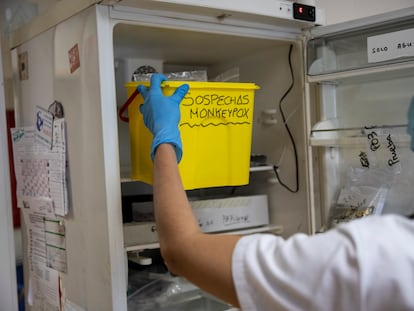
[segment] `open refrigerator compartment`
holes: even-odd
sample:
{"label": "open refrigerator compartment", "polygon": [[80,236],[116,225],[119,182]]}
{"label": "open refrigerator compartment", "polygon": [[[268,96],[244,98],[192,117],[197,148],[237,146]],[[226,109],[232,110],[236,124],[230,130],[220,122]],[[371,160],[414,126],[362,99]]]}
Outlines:
{"label": "open refrigerator compartment", "polygon": [[[305,131],[303,127],[303,96],[302,92],[303,74],[302,46],[300,41],[292,42],[245,36],[153,27],[129,24],[119,24],[114,27],[113,37],[114,47],[117,104],[118,108],[124,103],[127,97],[124,84],[132,79],[133,73],[138,67],[148,65],[163,73],[198,70],[206,70],[209,81],[231,74],[231,81],[242,82],[253,82],[260,86],[260,90],[256,92],[255,99],[252,147],[252,159],[249,185],[234,187],[223,187],[208,189],[199,189],[188,193],[190,198],[196,196],[205,199],[238,195],[245,196],[260,194],[268,194],[269,214],[269,225],[237,231],[238,234],[249,234],[259,232],[271,232],[277,234],[289,235],[298,231],[308,232],[309,224],[307,220],[308,214],[306,207],[306,190],[302,188],[299,195],[293,195],[298,202],[294,207],[284,208],[289,203],[283,204],[280,196],[283,191],[279,186],[275,177],[274,164],[283,169],[282,176],[294,185],[294,161],[290,143],[278,111],[278,102],[291,83],[288,78],[290,74],[288,58],[290,45],[293,44],[292,61],[295,81],[291,92],[284,103],[285,114],[289,117],[289,123],[295,124],[292,130],[298,141],[299,162],[305,161]],[[128,124],[119,121],[118,127],[122,196],[138,195],[151,193],[151,186],[128,178],[130,163],[129,152],[129,133]],[[155,240],[149,243],[128,245],[127,249],[155,248],[159,246]],[[300,173],[301,183],[305,184],[305,173]]]}
{"label": "open refrigerator compartment", "polygon": [[[270,150],[276,146],[265,146],[266,142],[262,139],[257,139],[263,132],[268,138],[278,129],[277,120],[277,103],[283,92],[288,86],[289,81],[279,82],[283,79],[282,74],[289,74],[287,65],[289,42],[232,35],[193,31],[141,26],[126,24],[117,24],[114,29],[114,48],[117,104],[119,108],[128,99],[124,83],[132,81],[133,71],[142,66],[150,66],[159,72],[165,73],[198,70],[205,70],[209,81],[250,82],[256,83],[261,89],[255,93],[255,99],[252,150],[252,154],[266,155],[270,164],[273,160]],[[122,181],[130,182],[130,147],[128,123],[119,122],[120,161]],[[302,62],[300,54],[300,47],[298,44],[296,53],[295,68],[299,87],[302,75]],[[269,170],[273,166],[263,163],[261,170]],[[260,169],[254,167],[253,171]],[[295,94],[297,99],[299,94]]]}

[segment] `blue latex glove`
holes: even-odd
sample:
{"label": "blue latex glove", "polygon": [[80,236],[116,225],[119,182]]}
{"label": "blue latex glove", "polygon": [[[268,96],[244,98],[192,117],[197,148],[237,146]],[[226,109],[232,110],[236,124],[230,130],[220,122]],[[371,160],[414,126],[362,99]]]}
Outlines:
{"label": "blue latex glove", "polygon": [[411,101],[408,112],[408,126],[407,131],[408,133],[411,137],[411,150],[414,151],[414,96],[411,100]]}
{"label": "blue latex glove", "polygon": [[151,158],[154,159],[156,148],[163,143],[171,143],[175,148],[175,150],[178,164],[181,160],[182,156],[182,143],[178,126],[180,119],[180,110],[179,106],[182,100],[188,91],[189,87],[188,84],[184,84],[177,88],[172,96],[164,96],[161,89],[161,82],[168,80],[163,74],[152,74],[151,79],[150,87],[149,89],[142,85],[138,85],[138,90],[144,99],[144,103],[140,107],[140,111],[143,115],[144,123],[153,135],[153,139],[151,149]]}

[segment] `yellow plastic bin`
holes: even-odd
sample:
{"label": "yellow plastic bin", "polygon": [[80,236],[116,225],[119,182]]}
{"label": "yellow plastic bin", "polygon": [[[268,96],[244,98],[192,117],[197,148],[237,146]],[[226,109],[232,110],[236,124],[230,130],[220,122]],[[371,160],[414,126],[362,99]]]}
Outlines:
{"label": "yellow plastic bin", "polygon": [[[184,83],[190,84],[189,92],[180,104],[181,120],[179,126],[183,148],[183,155],[179,168],[183,184],[185,189],[191,189],[211,187],[243,185],[249,183],[249,173],[254,101],[254,93],[259,87],[253,83],[196,82],[174,81],[167,81],[162,83],[162,90],[165,95],[171,95],[175,89]],[[131,153],[132,178],[152,185],[153,177],[153,165],[150,155],[152,135],[145,126],[138,106],[143,103],[142,95],[137,95],[128,106]],[[149,87],[149,82],[128,82],[126,86],[129,98],[136,92],[137,85],[142,84]]]}

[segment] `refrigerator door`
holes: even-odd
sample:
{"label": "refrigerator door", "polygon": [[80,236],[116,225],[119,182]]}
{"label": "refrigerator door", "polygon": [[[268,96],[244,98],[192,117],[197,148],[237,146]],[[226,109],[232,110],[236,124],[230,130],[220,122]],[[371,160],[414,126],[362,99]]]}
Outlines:
{"label": "refrigerator door", "polygon": [[[414,94],[412,86],[414,82],[414,22],[412,18],[414,7],[349,23],[311,29],[311,38],[307,43],[307,80],[311,84],[316,106],[309,109],[309,135],[310,153],[321,165],[313,184],[315,188],[320,187],[315,193],[313,204],[322,206],[323,213],[321,223],[330,226],[339,221],[345,221],[373,213],[391,213],[408,214],[413,212],[411,186],[414,181],[414,157],[409,148],[409,137],[407,133],[407,116],[408,106]],[[344,203],[345,195],[349,203]],[[375,200],[371,195],[377,195]]]}

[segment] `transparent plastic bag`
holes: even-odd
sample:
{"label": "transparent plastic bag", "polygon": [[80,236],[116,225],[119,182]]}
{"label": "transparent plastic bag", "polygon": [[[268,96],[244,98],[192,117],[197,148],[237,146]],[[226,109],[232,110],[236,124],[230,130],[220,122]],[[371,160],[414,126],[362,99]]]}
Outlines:
{"label": "transparent plastic bag", "polygon": [[387,168],[371,168],[367,169],[355,168],[350,168],[348,175],[348,179],[347,183],[340,191],[335,205],[331,207],[328,222],[328,228],[332,228],[341,223],[347,222],[355,219],[375,214],[381,214],[385,204],[388,192],[392,184],[394,177],[394,172]]}
{"label": "transparent plastic bag", "polygon": [[129,287],[127,298],[128,310],[153,311],[219,311],[229,310],[231,306],[202,291],[187,280],[183,278],[174,276],[169,273],[149,273],[145,271],[131,271],[128,281]]}
{"label": "transparent plastic bag", "polygon": [[218,75],[213,79],[213,81],[220,82],[239,82],[240,80],[239,67],[235,67],[230,69],[229,69]]}
{"label": "transparent plastic bag", "polygon": [[147,283],[141,286],[128,294],[127,301],[128,299],[128,309],[135,310],[146,310],[150,311],[158,309],[162,305],[172,297],[182,292],[182,290],[179,283],[175,282],[173,278],[162,276],[158,276],[151,279],[147,279]]}
{"label": "transparent plastic bag", "polygon": [[399,152],[390,133],[383,129],[375,127],[365,127],[364,132],[367,139],[367,146],[365,151],[360,151],[358,156],[362,167],[351,167],[348,172],[346,184],[340,191],[337,200],[330,210],[327,227],[331,228],[341,223],[375,214],[381,214],[387,199],[387,194],[395,181],[397,176],[401,173],[401,164],[399,158]]}
{"label": "transparent plastic bag", "polygon": [[353,187],[341,189],[337,202],[331,209],[327,227],[331,228],[341,223],[350,221],[359,218],[375,214],[381,214],[383,208],[387,197],[388,189],[384,187],[376,188],[374,187],[363,186],[359,187]]}
{"label": "transparent plastic bag", "polygon": [[[167,77],[168,81],[197,81],[206,82],[207,80],[207,72],[204,70],[197,70],[195,71],[191,71],[173,72],[163,74]],[[135,71],[132,77],[132,81],[136,82],[149,81],[153,73],[154,72],[144,72],[144,73]]]}
{"label": "transparent plastic bag", "polygon": [[171,72],[166,74],[168,80],[173,81],[197,81],[206,82],[207,80],[207,72],[204,70],[198,70],[194,71],[173,72]]}

